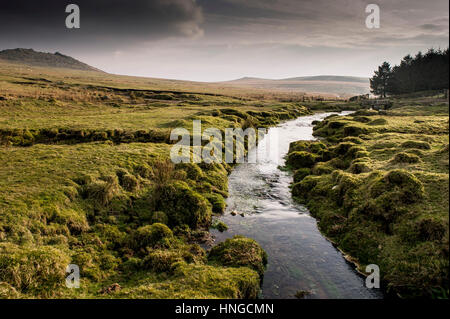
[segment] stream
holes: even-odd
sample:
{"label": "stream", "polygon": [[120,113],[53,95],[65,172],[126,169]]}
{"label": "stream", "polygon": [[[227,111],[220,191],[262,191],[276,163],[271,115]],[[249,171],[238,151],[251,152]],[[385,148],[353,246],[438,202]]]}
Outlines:
{"label": "stream", "polygon": [[[227,224],[230,229],[222,233],[212,229],[216,244],[235,235],[242,235],[254,239],[264,248],[268,255],[268,264],[262,284],[262,298],[294,298],[297,291],[308,291],[306,298],[347,298],[351,299],[384,298],[378,289],[369,289],[365,287],[365,279],[355,270],[355,266],[346,261],[343,256],[319,231],[316,220],[311,216],[307,208],[293,201],[289,187],[292,182],[292,173],[280,169],[284,164],[284,160],[291,142],[299,140],[315,140],[312,134],[312,122],[337,113],[321,113],[285,122],[269,130],[257,147],[250,151],[257,155],[258,159],[256,163],[248,163],[238,164],[229,176],[229,194],[226,212],[218,218]],[[232,216],[233,211],[243,213],[244,217],[239,214]],[[351,113],[342,111],[341,115]]]}

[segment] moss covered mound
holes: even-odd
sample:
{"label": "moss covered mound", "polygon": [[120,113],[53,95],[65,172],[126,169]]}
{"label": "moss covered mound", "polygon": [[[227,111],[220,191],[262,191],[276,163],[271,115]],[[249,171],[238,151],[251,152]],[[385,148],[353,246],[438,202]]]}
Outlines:
{"label": "moss covered mound", "polygon": [[183,260],[179,253],[175,251],[159,249],[157,249],[149,252],[143,260],[143,265],[144,269],[151,270],[158,273],[163,272],[171,272],[173,269],[173,264]]}
{"label": "moss covered mound", "polygon": [[134,298],[157,299],[235,299],[239,298],[248,299],[257,299],[260,289],[260,278],[257,272],[249,268],[245,267],[236,268],[199,264],[189,264],[183,261],[172,264],[171,274],[167,277],[162,279],[152,274],[138,272],[131,278],[134,285],[130,286],[125,286],[118,292],[105,297],[114,298]]}
{"label": "moss covered mound", "polygon": [[307,152],[303,151],[295,151],[291,153],[290,153],[287,160],[287,164],[293,168],[293,169],[306,168],[310,168],[315,164],[318,157],[318,156],[312,153]]}
{"label": "moss covered mound", "polygon": [[209,225],[211,218],[211,210],[206,199],[192,189],[185,183],[181,181],[175,181],[166,185],[160,185],[156,187],[152,196],[153,203],[155,210],[164,211],[167,215],[169,225],[174,226],[186,224],[192,228],[196,228],[205,225]]}
{"label": "moss covered mound", "polygon": [[66,276],[66,268],[70,262],[70,257],[63,251],[57,248],[49,246],[44,246],[36,248],[32,247],[25,248],[11,243],[0,243],[0,281],[8,283],[12,286],[8,289],[11,291],[19,290],[23,292],[40,293],[44,295],[51,295],[53,289],[62,284]]}
{"label": "moss covered mound", "polygon": [[375,180],[370,187],[370,195],[374,198],[390,192],[397,192],[401,193],[401,198],[402,202],[407,203],[415,202],[423,199],[425,194],[423,185],[417,177],[410,173],[404,170],[397,169],[389,171],[384,177]]}
{"label": "moss covered mound", "polygon": [[227,230],[228,230],[228,225],[223,222],[224,221],[215,221],[217,222],[213,223],[211,227],[218,230],[218,231],[223,232]]}
{"label": "moss covered mound", "polygon": [[290,144],[289,153],[291,153],[295,151],[304,151],[320,155],[321,154],[325,151],[327,150],[327,146],[324,143],[316,141],[297,141]]}
{"label": "moss covered mound", "polygon": [[257,242],[251,239],[240,236],[235,236],[231,239],[228,239],[212,248],[208,256],[208,260],[225,266],[238,267],[248,267],[253,269],[256,271],[262,276],[264,272],[267,261],[267,253],[261,248]]}
{"label": "moss covered mound", "polygon": [[294,173],[293,180],[294,178],[294,183],[298,183],[302,181],[305,177],[311,174],[311,170],[308,168],[300,168],[294,171]]}
{"label": "moss covered mound", "polygon": [[349,168],[349,171],[354,174],[358,174],[365,173],[371,171],[371,169],[368,163],[364,161],[354,161]]}
{"label": "moss covered mound", "polygon": [[414,154],[404,152],[400,152],[395,155],[392,160],[395,163],[405,163],[407,164],[418,163],[420,160],[419,156],[418,156]]}
{"label": "moss covered mound", "polygon": [[157,246],[162,247],[170,247],[170,241],[173,237],[173,233],[166,225],[158,223],[154,223],[153,225],[148,225],[140,227],[131,234],[129,242],[130,246],[137,250],[142,249],[149,247],[153,247]]}
{"label": "moss covered mound", "polygon": [[406,148],[420,149],[429,150],[431,147],[429,143],[427,142],[419,141],[410,140],[403,142],[401,145],[401,147]]}
{"label": "moss covered mound", "polygon": [[212,206],[212,212],[216,214],[220,214],[224,212],[226,207],[226,203],[224,198],[221,194],[211,193],[208,193],[204,194],[204,196],[209,202]]}

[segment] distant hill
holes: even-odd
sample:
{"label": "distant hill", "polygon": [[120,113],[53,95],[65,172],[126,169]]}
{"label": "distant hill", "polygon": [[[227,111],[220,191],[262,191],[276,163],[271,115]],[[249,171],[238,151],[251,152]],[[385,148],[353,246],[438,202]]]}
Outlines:
{"label": "distant hill", "polygon": [[302,77],[288,78],[283,80],[290,80],[311,81],[325,81],[344,82],[349,82],[366,83],[368,80],[368,78],[359,77],[345,76],[344,76],[323,75],[319,76],[314,76]]}
{"label": "distant hill", "polygon": [[0,59],[6,61],[26,64],[35,66],[63,68],[79,70],[92,71],[102,72],[101,70],[97,69],[79,61],[69,56],[64,55],[58,52],[54,53],[55,54],[34,51],[33,49],[28,49],[19,48],[15,49],[9,49],[0,51]]}
{"label": "distant hill", "polygon": [[233,86],[256,88],[270,90],[278,90],[295,92],[316,93],[324,93],[333,94],[337,96],[348,96],[366,94],[370,92],[369,82],[369,78],[346,76],[322,75],[318,76],[297,77],[282,79],[267,79],[250,77],[246,77],[235,80],[224,82],[222,84]]}

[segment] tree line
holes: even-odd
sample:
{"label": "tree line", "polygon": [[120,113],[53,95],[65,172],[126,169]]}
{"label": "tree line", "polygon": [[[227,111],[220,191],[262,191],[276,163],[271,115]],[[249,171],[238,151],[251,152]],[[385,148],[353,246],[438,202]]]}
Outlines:
{"label": "tree line", "polygon": [[384,62],[374,73],[374,75],[370,80],[371,93],[383,97],[390,95],[418,92],[421,91],[449,89],[449,48],[445,50],[440,50],[430,49],[424,54],[419,51],[414,58],[409,54],[402,59],[399,65],[392,67],[388,62]]}

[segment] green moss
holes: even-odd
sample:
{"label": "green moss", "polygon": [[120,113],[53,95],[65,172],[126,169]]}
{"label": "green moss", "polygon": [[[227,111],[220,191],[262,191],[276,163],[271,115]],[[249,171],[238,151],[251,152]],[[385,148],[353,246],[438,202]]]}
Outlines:
{"label": "green moss", "polygon": [[383,125],[387,124],[387,120],[383,118],[379,118],[374,120],[373,120],[368,123],[368,125],[374,126]]}
{"label": "green moss", "polygon": [[333,174],[333,180],[337,187],[336,190],[338,194],[336,201],[339,206],[342,206],[347,209],[353,207],[358,204],[358,198],[356,190],[362,184],[362,180],[358,176],[341,171],[335,171],[339,174]]}
{"label": "green moss", "polygon": [[365,162],[353,162],[349,168],[349,171],[354,174],[358,174],[365,173],[371,171],[371,169],[369,165]]}
{"label": "green moss", "polygon": [[429,143],[426,142],[409,140],[410,141],[406,141],[401,144],[401,147],[405,148],[409,148],[418,149],[428,150],[431,148]]}
{"label": "green moss", "polygon": [[125,190],[130,192],[134,192],[139,189],[140,183],[139,185],[139,181],[134,175],[127,173],[129,174],[125,174],[121,179],[121,185]]}
{"label": "green moss", "polygon": [[19,299],[21,298],[21,294],[12,286],[6,282],[0,282],[0,299]]}
{"label": "green moss", "polygon": [[208,182],[213,186],[217,188],[220,192],[222,192],[226,194],[228,191],[228,184],[226,176],[227,176],[227,172],[224,168],[223,170],[208,170],[205,174],[206,176],[204,180]]}
{"label": "green moss", "polygon": [[444,242],[443,238],[446,234],[448,227],[447,223],[442,223],[442,221],[436,218],[430,217],[427,217],[414,220],[408,220],[407,222],[396,225],[396,230],[399,234],[400,238],[404,241],[410,244],[414,244],[418,242],[425,242],[429,241]]}
{"label": "green moss", "polygon": [[446,234],[448,228],[448,224],[442,223],[442,221],[431,217],[421,219],[416,225],[415,229],[416,228],[418,232],[418,239],[422,241],[441,241]]}
{"label": "green moss", "polygon": [[93,230],[98,235],[100,240],[106,244],[110,249],[116,249],[122,246],[125,242],[127,234],[119,229],[119,227],[115,225],[103,224],[96,224]]}
{"label": "green moss", "polygon": [[345,122],[337,121],[329,121],[327,126],[331,129],[337,129],[342,128],[344,127],[346,123]]}
{"label": "green moss", "polygon": [[379,113],[378,111],[374,110],[358,110],[351,115],[356,116],[371,116],[378,115]]}
{"label": "green moss", "polygon": [[165,224],[167,225],[169,220],[166,214],[167,213],[165,213],[161,211],[155,211],[157,212],[153,212],[151,218],[152,223],[156,223]]}
{"label": "green moss", "polygon": [[0,281],[9,283],[15,290],[24,292],[35,291],[48,296],[52,295],[52,290],[63,283],[66,275],[65,271],[70,262],[70,258],[67,253],[54,247],[48,246],[42,246],[37,248],[20,246],[9,243],[0,243]]}
{"label": "green moss", "polygon": [[186,183],[180,181],[176,181],[165,185],[160,185],[155,188],[151,198],[155,210],[163,211],[167,214],[169,225],[174,226],[186,224],[193,228],[196,228],[202,225],[209,225],[211,218],[211,210],[205,198],[191,189]]}
{"label": "green moss", "polygon": [[343,132],[344,136],[359,136],[359,135],[368,133],[369,131],[368,129],[362,126],[348,125],[347,124],[344,128]]}
{"label": "green moss", "polygon": [[173,264],[177,262],[182,261],[183,259],[178,252],[169,250],[155,249],[157,250],[152,250],[147,254],[143,260],[143,264],[142,265],[145,269],[153,271],[160,273],[161,272],[171,272],[173,269]]}
{"label": "green moss", "polygon": [[148,164],[144,163],[136,166],[135,171],[137,174],[143,178],[147,179],[151,178],[152,174],[152,170],[150,166]]}
{"label": "green moss", "polygon": [[377,229],[369,227],[356,228],[344,234],[340,242],[340,246],[344,251],[353,256],[358,256],[359,263],[366,264],[371,264],[374,260],[378,260],[379,252],[380,252],[379,247],[380,243],[377,237]]}
{"label": "green moss", "polygon": [[116,174],[118,178],[120,185],[122,182],[122,180],[125,175],[129,174],[129,173],[126,169],[122,168],[117,168],[116,170]]}
{"label": "green moss", "polygon": [[291,153],[295,151],[304,151],[316,154],[320,154],[327,149],[327,146],[323,143],[319,141],[297,141],[291,143],[289,149],[289,153]]}
{"label": "green moss", "polygon": [[97,204],[104,206],[108,205],[119,191],[119,185],[117,177],[112,175],[110,176],[105,176],[102,180],[98,180],[90,184],[86,185],[84,192],[86,197],[92,200]]}
{"label": "green moss", "polygon": [[357,159],[362,158],[366,158],[370,157],[370,153],[367,151],[358,151],[354,154],[354,158]]}
{"label": "green moss", "polygon": [[341,140],[344,142],[349,142],[355,144],[362,144],[363,142],[363,140],[362,139],[358,137],[350,136],[351,137],[346,137]]}
{"label": "green moss", "polygon": [[300,199],[303,198],[303,199],[307,197],[308,192],[312,190],[317,184],[318,181],[320,177],[316,176],[308,175],[310,176],[307,176],[299,182],[293,185],[292,188],[292,195]]}
{"label": "green moss", "polygon": [[209,202],[212,206],[212,212],[216,214],[222,214],[224,211],[226,207],[226,203],[225,200],[222,195],[213,193],[206,193],[208,194],[204,194],[204,196]]}
{"label": "green moss", "polygon": [[371,216],[376,219],[381,219],[384,223],[384,231],[389,232],[393,231],[390,227],[393,222],[400,216],[405,215],[408,211],[406,207],[410,204],[421,201],[424,197],[424,188],[421,182],[413,175],[403,170],[394,170],[387,173],[384,177],[380,177],[374,180],[369,189],[371,198],[360,208],[362,212]]}
{"label": "green moss", "polygon": [[228,239],[221,243],[213,247],[209,253],[208,258],[210,262],[218,263],[225,266],[238,267],[243,267],[243,266],[251,268],[258,272],[259,275],[263,275],[267,261],[267,253],[261,248],[257,242],[251,239],[240,236],[235,236],[231,239]]}
{"label": "green moss", "polygon": [[197,181],[201,179],[205,176],[203,172],[197,164],[193,163],[182,163],[176,165],[177,169],[181,169],[185,171],[187,175],[187,179],[188,178],[192,180]]}
{"label": "green moss", "polygon": [[234,109],[220,109],[220,112],[223,114],[229,115],[233,115],[238,117],[242,119],[246,119],[248,116],[248,115],[241,111]]}
{"label": "green moss", "polygon": [[147,274],[136,274],[137,278],[135,284],[131,287],[123,287],[120,292],[114,295],[115,298],[124,298],[177,299],[198,299],[235,298],[253,299],[257,298],[259,291],[260,279],[257,272],[246,267],[235,268],[193,264],[188,264],[184,262],[173,263],[173,274],[168,278],[161,280]]}
{"label": "green moss", "polygon": [[424,188],[422,183],[412,174],[404,170],[398,169],[388,172],[384,177],[377,180],[371,185],[371,193],[370,193],[373,198],[380,196],[384,193],[390,191],[397,191],[401,193],[401,198],[406,202],[414,202],[423,199],[425,194]]}
{"label": "green moss", "polygon": [[367,152],[365,147],[356,145],[356,146],[351,147],[346,154],[345,154],[347,158],[354,159],[367,156]]}
{"label": "green moss", "polygon": [[357,146],[353,143],[349,142],[343,142],[341,143],[340,143],[336,146],[333,149],[333,154],[336,156],[345,156],[351,147]]}
{"label": "green moss", "polygon": [[300,168],[296,170],[295,171],[293,177],[294,183],[298,183],[302,181],[302,179],[311,174],[311,170],[308,168]]}
{"label": "green moss", "polygon": [[293,168],[293,169],[306,168],[310,168],[315,164],[318,157],[317,155],[308,152],[302,151],[295,151],[291,153],[289,153],[287,160],[287,164]]}
{"label": "green moss", "polygon": [[64,193],[70,201],[75,201],[79,195],[79,190],[74,186],[68,186],[64,188]]}
{"label": "green moss", "polygon": [[354,116],[353,119],[354,121],[362,123],[367,123],[372,121],[371,118],[370,118],[366,116]]}
{"label": "green moss", "polygon": [[139,250],[144,249],[148,247],[166,247],[170,246],[170,242],[173,238],[173,234],[171,230],[165,225],[160,223],[156,223],[140,227],[133,232],[130,236],[128,241],[128,245],[135,250]]}
{"label": "green moss", "polygon": [[215,221],[217,222],[213,223],[211,227],[218,230],[218,231],[223,232],[229,229],[228,228],[228,227],[224,222],[220,221]]}
{"label": "green moss", "polygon": [[46,209],[48,215],[47,222],[52,223],[56,223],[62,225],[66,225],[70,232],[75,235],[89,230],[89,226],[85,215],[81,212],[76,211],[72,209],[64,208],[62,209],[56,206],[53,206]]}
{"label": "green moss", "polygon": [[420,158],[417,155],[403,152],[399,152],[401,153],[398,153],[393,157],[392,162],[397,163],[407,163],[409,164],[416,163],[420,162]]}
{"label": "green moss", "polygon": [[311,171],[314,175],[318,175],[329,174],[334,170],[334,167],[329,164],[331,163],[325,162],[320,162],[315,164]]}
{"label": "green moss", "polygon": [[345,160],[340,157],[336,157],[327,162],[329,165],[337,169],[342,169],[344,170],[348,168],[349,166],[349,161],[347,160]]}

